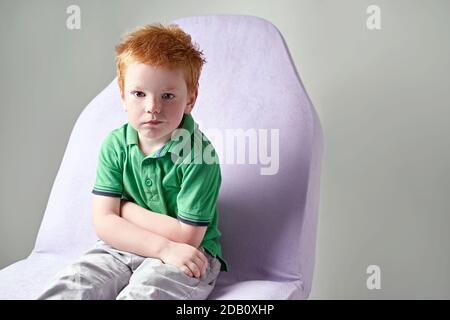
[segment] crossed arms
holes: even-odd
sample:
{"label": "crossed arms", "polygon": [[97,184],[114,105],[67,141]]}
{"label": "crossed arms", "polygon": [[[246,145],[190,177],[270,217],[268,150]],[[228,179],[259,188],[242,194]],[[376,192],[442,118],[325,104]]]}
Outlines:
{"label": "crossed arms", "polygon": [[206,271],[207,260],[203,253],[197,249],[201,243],[207,227],[189,225],[171,217],[150,211],[131,202],[123,202],[120,198],[94,195],[93,204],[93,226],[99,238],[117,249],[134,253],[142,256],[158,258],[167,263],[176,265],[188,275],[199,277]]}

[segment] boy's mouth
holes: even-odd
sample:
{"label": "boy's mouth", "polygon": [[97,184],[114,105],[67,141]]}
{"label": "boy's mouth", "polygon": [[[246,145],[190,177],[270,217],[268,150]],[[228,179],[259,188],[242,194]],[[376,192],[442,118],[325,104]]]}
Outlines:
{"label": "boy's mouth", "polygon": [[151,120],[143,123],[145,124],[143,125],[157,125],[161,123],[162,123],[162,121],[156,120]]}

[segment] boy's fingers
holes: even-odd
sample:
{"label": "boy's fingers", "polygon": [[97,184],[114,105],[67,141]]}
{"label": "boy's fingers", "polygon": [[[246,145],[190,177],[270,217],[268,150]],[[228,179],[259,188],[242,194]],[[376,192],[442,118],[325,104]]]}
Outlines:
{"label": "boy's fingers", "polygon": [[196,256],[193,261],[196,266],[198,269],[200,273],[200,276],[203,276],[205,273],[206,269],[205,265],[204,260],[200,259],[202,258],[198,256]]}
{"label": "boy's fingers", "polygon": [[208,266],[208,260],[205,255],[205,254],[202,253],[198,256],[201,261],[200,268],[201,266],[202,274],[205,274]]}
{"label": "boy's fingers", "polygon": [[180,268],[187,276],[192,277],[193,277],[193,275],[190,269],[185,265],[184,265],[181,267]]}
{"label": "boy's fingers", "polygon": [[204,251],[200,251],[200,257],[205,265],[207,266],[208,264],[208,260],[206,256],[206,253]]}
{"label": "boy's fingers", "polygon": [[192,262],[188,262],[188,266],[192,273],[196,278],[200,278],[201,276],[201,271],[199,267],[198,267],[196,263]]}

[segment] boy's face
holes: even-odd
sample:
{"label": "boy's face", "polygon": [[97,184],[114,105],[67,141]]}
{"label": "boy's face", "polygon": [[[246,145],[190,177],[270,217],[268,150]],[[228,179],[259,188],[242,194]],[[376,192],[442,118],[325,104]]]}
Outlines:
{"label": "boy's face", "polygon": [[[163,144],[169,140],[173,131],[180,125],[184,113],[190,113],[195,103],[198,91],[196,90],[193,94],[188,95],[185,79],[182,71],[178,69],[168,69],[140,63],[135,63],[128,65],[125,76],[124,87],[124,92],[122,93],[121,100],[128,115],[129,122],[138,132],[140,142],[141,146],[147,149]],[[160,121],[156,123],[148,122],[152,120]]]}

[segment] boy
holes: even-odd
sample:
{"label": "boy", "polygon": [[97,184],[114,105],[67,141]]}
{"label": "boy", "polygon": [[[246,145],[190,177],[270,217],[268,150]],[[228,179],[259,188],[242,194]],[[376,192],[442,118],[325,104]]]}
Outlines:
{"label": "boy", "polygon": [[[222,256],[219,239],[217,201],[221,180],[220,168],[217,157],[209,140],[205,138],[192,118],[191,113],[198,95],[198,82],[202,66],[205,62],[201,53],[191,44],[191,37],[175,25],[153,24],[139,28],[125,36],[116,48],[117,73],[121,101],[128,116],[128,123],[112,131],[103,142],[98,159],[97,175],[93,191],[93,227],[99,239],[94,247],[86,253],[75,263],[60,272],[54,281],[37,299],[206,299],[214,287],[219,271],[228,271],[228,267]],[[211,151],[209,161],[196,151],[206,149]]]}

